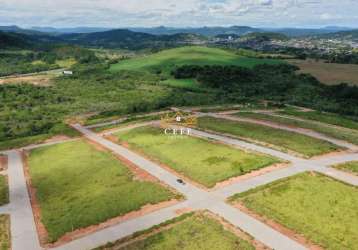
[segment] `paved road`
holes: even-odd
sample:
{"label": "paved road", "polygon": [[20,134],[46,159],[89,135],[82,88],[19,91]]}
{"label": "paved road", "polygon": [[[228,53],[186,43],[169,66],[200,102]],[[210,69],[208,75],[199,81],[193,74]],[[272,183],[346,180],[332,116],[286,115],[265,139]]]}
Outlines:
{"label": "paved road", "polygon": [[[305,249],[303,246],[285,236],[262,223],[252,217],[246,215],[237,209],[226,204],[220,197],[200,189],[190,184],[182,185],[177,182],[178,177],[158,165],[119,145],[113,143],[101,137],[76,123],[74,127],[90,139],[113,151],[115,153],[129,160],[144,170],[150,173],[162,181],[185,195],[190,203],[196,204],[196,206],[192,205],[192,207],[203,209],[207,209],[219,215],[235,225],[243,226],[244,230],[258,240],[270,247],[277,250],[287,250],[288,248],[292,250]],[[103,238],[99,239],[93,237],[92,241],[98,241],[99,246],[104,240]],[[86,237],[88,238],[92,238],[92,234]],[[103,237],[107,237],[105,234]]]}
{"label": "paved road", "polygon": [[38,238],[36,228],[26,184],[21,157],[18,151],[11,151],[7,153],[8,157],[8,172],[10,200],[9,213],[10,211],[11,227],[12,250],[37,250],[41,249]]}
{"label": "paved road", "polygon": [[[88,138],[101,144],[115,153],[127,159],[183,194],[188,200],[175,205],[107,228],[73,241],[55,249],[59,250],[75,250],[90,249],[129,235],[136,231],[145,229],[177,216],[176,210],[182,208],[207,209],[219,215],[234,225],[237,226],[268,246],[275,249],[305,249],[303,246],[239,210],[225,203],[225,199],[234,194],[245,191],[258,186],[308,170],[318,171],[353,185],[357,185],[358,177],[326,167],[329,165],[358,159],[358,154],[345,154],[329,156],[317,159],[307,160],[292,156],[281,152],[220,135],[215,135],[202,131],[192,130],[192,135],[214,139],[237,147],[245,148],[274,156],[292,162],[291,166],[238,182],[214,191],[208,192],[190,184],[182,185],[177,182],[177,176],[135,153],[102,137],[79,125],[73,126]],[[13,250],[41,250],[38,238],[26,186],[20,154],[15,150],[6,152],[9,158],[8,168],[10,195],[10,204],[0,208],[0,212],[8,212],[11,216],[11,226]],[[43,145],[53,145],[49,143]],[[26,147],[30,149],[34,147]]]}

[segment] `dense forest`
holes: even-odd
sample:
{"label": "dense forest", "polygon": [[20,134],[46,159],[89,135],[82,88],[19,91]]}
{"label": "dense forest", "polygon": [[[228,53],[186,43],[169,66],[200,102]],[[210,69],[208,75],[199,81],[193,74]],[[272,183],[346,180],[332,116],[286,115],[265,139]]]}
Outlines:
{"label": "dense forest", "polygon": [[358,87],[345,84],[330,86],[322,84],[310,75],[304,74],[296,74],[298,67],[286,64],[280,65],[259,65],[251,69],[234,66],[221,66],[217,65],[211,66],[206,66],[186,65],[175,69],[172,73],[174,77],[180,79],[195,78],[203,85],[213,88],[219,89],[231,100],[233,95],[248,98],[268,99],[279,102],[305,106],[319,110],[335,112],[347,115],[358,116]]}

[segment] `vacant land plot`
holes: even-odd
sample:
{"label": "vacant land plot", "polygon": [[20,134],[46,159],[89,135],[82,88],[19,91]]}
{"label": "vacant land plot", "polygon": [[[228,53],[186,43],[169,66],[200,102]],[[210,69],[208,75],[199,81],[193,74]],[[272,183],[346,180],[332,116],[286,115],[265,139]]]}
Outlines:
{"label": "vacant land plot", "polygon": [[321,112],[317,111],[301,111],[290,109],[286,109],[288,110],[281,111],[278,113],[283,114],[290,115],[301,118],[325,123],[343,127],[358,130],[358,121],[353,120],[337,114]]}
{"label": "vacant land plot", "polygon": [[228,179],[237,176],[253,171],[278,162],[279,160],[272,157],[268,156],[245,152],[225,145],[211,142],[207,140],[186,136],[180,136],[176,137],[165,135],[161,129],[152,127],[142,127],[128,131],[116,133],[120,141],[124,141],[132,147],[157,160],[178,172],[207,187],[212,187],[217,183]]}
{"label": "vacant land plot", "polygon": [[356,175],[358,175],[358,161],[351,161],[353,162],[348,162],[346,163],[333,166],[335,168],[352,173]]}
{"label": "vacant land plot", "polygon": [[297,120],[293,118],[287,117],[283,117],[273,116],[265,114],[249,113],[240,113],[237,115],[245,117],[269,121],[281,124],[290,126],[299,127],[312,130],[328,136],[334,138],[346,141],[358,145],[358,131],[350,129],[342,128],[342,129],[334,127],[320,123],[315,123],[317,122],[306,120],[308,121]]}
{"label": "vacant land plot", "polygon": [[188,65],[186,64],[195,65],[234,65],[246,67],[252,67],[258,64],[276,64],[283,63],[283,61],[266,59],[250,58],[237,55],[235,53],[216,48],[212,48],[195,46],[187,46],[189,47],[184,47],[166,50],[152,55],[140,57],[122,61],[117,64],[112,65],[110,70],[114,72],[121,70],[145,70],[153,72],[162,72],[168,74],[175,66]]}
{"label": "vacant land plot", "polygon": [[8,203],[9,201],[9,195],[8,184],[7,177],[2,175],[0,175],[0,206]]}
{"label": "vacant land plot", "polygon": [[339,147],[328,142],[320,140],[307,136],[296,133],[255,124],[244,122],[240,122],[210,117],[200,117],[198,120],[198,127],[202,129],[206,129],[218,132],[231,134],[239,137],[246,138],[265,143],[267,143],[283,151],[288,150],[296,152],[304,156],[309,157],[331,152],[337,150]]}
{"label": "vacant land plot", "polygon": [[153,204],[176,198],[175,194],[156,183],[142,180],[135,180],[133,175],[128,168],[111,154],[103,150],[99,150],[83,141],[75,141],[36,149],[30,152],[28,162],[32,185],[36,190],[36,197],[41,209],[41,221],[48,230],[48,242],[54,242],[66,233],[74,230],[103,222],[111,218],[125,214],[131,211],[138,210],[146,204]]}
{"label": "vacant land plot", "polygon": [[156,232],[153,230],[147,230],[148,237],[142,237],[138,239],[134,238],[131,243],[127,244],[121,241],[99,248],[102,250],[112,250],[116,249],[127,250],[144,250],[148,249],[165,250],[173,250],[216,249],[235,250],[233,249],[248,250],[254,250],[255,248],[251,243],[239,237],[233,232],[227,229],[218,221],[209,215],[200,213],[194,214],[184,215],[178,218],[168,222],[157,228]]}
{"label": "vacant land plot", "polygon": [[10,236],[10,217],[7,215],[0,215],[0,250],[9,250],[11,249]]}
{"label": "vacant land plot", "polygon": [[235,196],[230,199],[234,202],[239,202],[247,208],[262,216],[273,220],[303,236],[310,241],[319,245],[326,249],[358,249],[358,218],[357,214],[358,200],[358,188],[342,183],[331,178],[317,173],[303,173],[249,191]]}
{"label": "vacant land plot", "polygon": [[286,60],[290,63],[299,67],[301,73],[306,73],[311,74],[317,78],[317,79],[323,83],[330,84],[330,85],[344,83],[348,83],[356,85],[358,84],[358,65],[350,64],[346,64],[324,63],[323,61],[307,60]]}
{"label": "vacant land plot", "polygon": [[15,84],[26,83],[41,86],[47,86],[51,85],[52,81],[55,76],[56,75],[44,74],[39,74],[41,75],[25,76],[21,76],[17,77],[7,78],[0,79],[0,84]]}

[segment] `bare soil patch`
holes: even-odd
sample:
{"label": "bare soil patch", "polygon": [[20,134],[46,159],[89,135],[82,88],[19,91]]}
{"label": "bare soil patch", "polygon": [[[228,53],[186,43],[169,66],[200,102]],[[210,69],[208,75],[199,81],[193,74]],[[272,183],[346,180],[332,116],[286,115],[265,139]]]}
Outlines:
{"label": "bare soil patch", "polygon": [[284,168],[288,167],[290,165],[287,163],[279,163],[248,173],[247,174],[231,178],[225,181],[217,183],[213,189],[214,190],[222,188],[226,186],[228,186],[238,182],[252,178],[269,173],[270,172],[278,170]]}
{"label": "bare soil patch", "polygon": [[239,202],[234,204],[234,206],[244,212],[258,220],[266,224],[275,230],[285,235],[291,239],[303,245],[309,249],[314,250],[323,250],[323,248],[313,243],[308,240],[303,236],[288,228],[287,228],[273,220],[269,219],[254,212],[245,207],[242,203]]}
{"label": "bare soil patch", "polygon": [[290,63],[299,67],[300,69],[299,73],[307,73],[311,74],[324,84],[332,85],[339,84],[343,82],[348,83],[354,85],[358,85],[358,65],[350,64],[344,64],[326,63],[322,61],[308,60],[296,60],[286,60]]}
{"label": "bare soil patch", "polygon": [[8,161],[7,156],[3,155],[0,155],[0,171],[3,171],[7,169]]}
{"label": "bare soil patch", "polygon": [[0,85],[3,84],[13,84],[26,83],[31,84],[37,86],[49,86],[52,84],[52,80],[54,77],[53,75],[45,74],[44,75],[24,76],[15,77],[11,78],[0,79]]}

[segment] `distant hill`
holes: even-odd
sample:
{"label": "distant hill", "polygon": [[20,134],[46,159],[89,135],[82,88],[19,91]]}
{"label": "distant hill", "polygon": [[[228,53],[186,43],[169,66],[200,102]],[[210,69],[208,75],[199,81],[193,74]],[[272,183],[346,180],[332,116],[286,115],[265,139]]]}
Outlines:
{"label": "distant hill", "polygon": [[147,28],[130,28],[130,30],[138,32],[143,32],[156,35],[167,35],[179,33],[191,33],[200,35],[213,37],[218,35],[227,34],[244,35],[253,32],[257,32],[262,31],[259,29],[246,26],[242,26],[220,27],[209,27],[187,28],[175,28],[160,26],[161,27]]}
{"label": "distant hill", "polygon": [[0,26],[0,31],[7,32],[19,33],[24,34],[30,35],[41,34],[41,32],[29,29],[24,29],[19,27],[15,25],[11,25],[13,26]]}
{"label": "distant hill", "polygon": [[36,27],[31,27],[31,30],[35,30],[40,32],[53,33],[62,34],[81,33],[86,33],[101,32],[111,30],[114,28],[91,27],[82,27],[66,28],[62,28],[44,27],[38,27],[34,26]]}
{"label": "distant hill", "polygon": [[338,32],[325,34],[317,36],[317,37],[329,39],[345,39],[349,40],[358,41],[358,29],[356,30],[346,31],[342,31]]}
{"label": "distant hill", "polygon": [[254,32],[240,37],[241,40],[254,40],[263,42],[265,41],[278,40],[285,41],[289,39],[286,35],[280,33],[270,32]]}
{"label": "distant hill", "polygon": [[179,44],[192,43],[205,41],[207,39],[201,35],[181,33],[172,35],[156,35],[139,32],[135,32],[125,29],[116,29],[118,30],[113,30],[101,32],[87,33],[66,34],[59,36],[63,40],[70,43],[88,46],[101,47],[112,48],[135,49],[170,47]]}
{"label": "distant hill", "polygon": [[31,46],[31,40],[26,36],[20,34],[14,33],[4,32],[0,31],[0,48],[3,49],[11,49],[15,48],[18,49],[23,48],[27,48]]}

